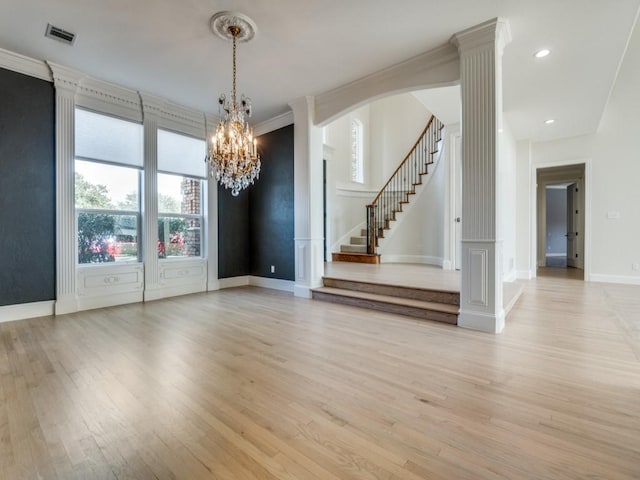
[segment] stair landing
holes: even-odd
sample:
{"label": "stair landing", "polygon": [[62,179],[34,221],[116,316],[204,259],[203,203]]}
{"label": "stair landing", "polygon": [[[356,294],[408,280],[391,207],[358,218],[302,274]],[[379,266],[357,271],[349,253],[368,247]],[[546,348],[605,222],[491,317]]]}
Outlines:
{"label": "stair landing", "polygon": [[[325,264],[324,286],[313,290],[312,295],[315,299],[333,302],[453,324],[457,324],[460,290],[460,272],[443,270],[439,267],[415,264],[384,264],[368,265],[364,264],[335,262]],[[522,291],[522,282],[503,283],[505,313],[513,307]]]}
{"label": "stair landing", "polygon": [[[326,264],[323,286],[312,291],[312,297],[315,299],[354,306],[456,325],[459,308],[459,282],[451,279],[459,279],[457,272],[446,272],[438,268],[421,265],[391,264],[367,265],[347,263]],[[424,282],[430,276],[432,281]]]}

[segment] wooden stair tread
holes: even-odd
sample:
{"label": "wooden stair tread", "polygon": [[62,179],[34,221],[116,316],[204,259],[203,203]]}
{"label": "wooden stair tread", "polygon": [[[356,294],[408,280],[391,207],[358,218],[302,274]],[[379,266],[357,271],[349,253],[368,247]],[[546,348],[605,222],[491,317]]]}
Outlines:
{"label": "wooden stair tread", "polygon": [[409,299],[407,298],[375,294],[329,287],[319,287],[312,290],[312,292],[317,292],[327,294],[379,302],[424,309],[455,315],[459,314],[459,308],[453,305]]}
{"label": "wooden stair tread", "polygon": [[354,252],[332,252],[332,261],[340,261],[361,263],[378,264],[380,263],[380,254],[373,254]]}
{"label": "wooden stair tread", "polygon": [[454,294],[459,295],[460,292],[456,290],[445,289],[439,288],[423,288],[416,286],[406,285],[402,285],[390,283],[385,283],[375,282],[357,279],[346,278],[342,278],[330,276],[324,276],[323,279],[331,280],[336,281],[344,281],[375,286],[380,286],[391,287],[399,289],[416,290],[422,290],[430,292],[435,292],[449,294]]}

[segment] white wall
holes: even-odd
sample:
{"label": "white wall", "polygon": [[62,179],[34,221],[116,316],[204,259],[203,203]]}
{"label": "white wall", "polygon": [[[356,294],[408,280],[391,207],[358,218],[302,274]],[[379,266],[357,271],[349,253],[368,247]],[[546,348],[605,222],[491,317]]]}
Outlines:
{"label": "white wall", "polygon": [[[592,261],[592,276],[594,280],[626,281],[640,284],[640,271],[632,269],[632,263],[640,263],[640,54],[640,28],[636,28],[632,36],[616,82],[605,110],[594,142],[592,172],[592,214],[591,219]],[[618,219],[608,219],[608,212],[616,212],[620,214]]]}
{"label": "white wall", "polygon": [[[633,264],[640,264],[640,164],[640,88],[640,29],[635,29],[596,134],[532,144],[531,155],[533,167],[557,164],[582,163],[587,164],[587,224],[587,256],[589,280],[640,284],[640,270],[633,270]],[[523,256],[526,249],[526,235],[523,224],[530,221],[530,210],[524,210],[524,197],[518,194],[518,270],[525,265]],[[527,187],[525,143],[519,145],[518,156],[518,191],[525,190],[530,194],[536,183],[530,180]]]}
{"label": "white wall", "polygon": [[372,185],[379,189],[388,179],[413,146],[426,124],[431,114],[415,96],[407,93],[384,98],[370,104],[371,123],[370,128],[371,165],[375,168],[371,173]]}
{"label": "white wall", "polygon": [[516,212],[516,272],[517,278],[530,279],[533,274],[531,263],[532,255],[531,251],[532,237],[530,214],[532,210],[531,207],[531,142],[527,140],[517,142],[516,147]]}
{"label": "white wall", "polygon": [[507,122],[504,121],[500,139],[501,143],[499,163],[499,200],[498,204],[499,214],[499,230],[500,236],[503,241],[503,280],[512,282],[516,277],[516,210],[517,152],[517,144]]}

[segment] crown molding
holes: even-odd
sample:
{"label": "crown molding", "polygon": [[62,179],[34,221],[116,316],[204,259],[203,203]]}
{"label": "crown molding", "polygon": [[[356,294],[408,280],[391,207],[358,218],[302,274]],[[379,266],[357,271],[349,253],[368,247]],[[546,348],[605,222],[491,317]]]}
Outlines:
{"label": "crown molding", "polygon": [[76,93],[76,105],[79,106],[111,114],[138,122],[142,122],[142,114],[140,97],[137,91],[125,88],[108,82],[85,76],[79,81]]}
{"label": "crown molding", "polygon": [[206,137],[206,129],[205,115],[203,112],[181,106],[160,97],[145,93],[139,92],[142,103],[143,116],[152,115],[158,117],[158,125],[163,128],[187,134],[202,139]]}
{"label": "crown molding", "polygon": [[81,72],[71,68],[48,61],[46,63],[49,67],[53,75],[53,81],[56,89],[63,89],[75,92],[81,80],[86,75]]}
{"label": "crown molding", "polygon": [[53,82],[53,78],[52,73],[46,63],[46,62],[38,60],[13,52],[6,50],[0,48],[0,67],[12,71],[37,78],[51,82]]}
{"label": "crown molding", "polygon": [[271,118],[260,123],[254,126],[254,134],[256,137],[270,132],[292,124],[294,123],[293,111],[289,110],[289,111]]}

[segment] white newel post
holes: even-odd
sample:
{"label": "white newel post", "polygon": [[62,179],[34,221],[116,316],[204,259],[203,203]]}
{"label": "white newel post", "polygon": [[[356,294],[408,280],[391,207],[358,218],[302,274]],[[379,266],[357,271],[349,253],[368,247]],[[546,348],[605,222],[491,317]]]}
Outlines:
{"label": "white newel post", "polygon": [[144,301],[154,300],[162,297],[158,293],[161,287],[160,282],[160,272],[158,254],[158,220],[157,181],[158,168],[157,153],[157,140],[158,114],[161,110],[162,106],[154,97],[141,94],[143,114],[144,144],[144,169],[142,213],[143,250],[142,255],[144,266]]}
{"label": "white newel post", "polygon": [[323,259],[322,153],[322,129],[314,125],[314,97],[302,97],[290,103],[294,116],[294,226],[295,258],[295,276],[294,295],[304,297],[311,297],[310,289],[321,285],[324,268]]}
{"label": "white newel post", "polygon": [[498,334],[504,327],[504,315],[502,287],[502,242],[499,222],[500,190],[498,171],[499,153],[499,127],[502,122],[502,52],[510,40],[508,25],[503,19],[494,19],[454,35],[451,41],[457,46],[460,56],[461,92],[462,100],[462,257],[461,274],[462,278],[459,326]]}
{"label": "white newel post", "polygon": [[56,294],[55,311],[56,315],[74,312],[78,310],[76,270],[77,256],[77,248],[75,206],[75,168],[74,164],[75,150],[74,140],[75,112],[75,95],[80,79],[76,72],[61,66],[49,63],[53,75],[56,94]]}

